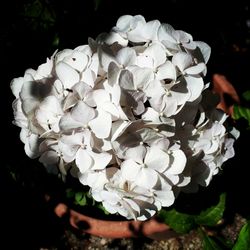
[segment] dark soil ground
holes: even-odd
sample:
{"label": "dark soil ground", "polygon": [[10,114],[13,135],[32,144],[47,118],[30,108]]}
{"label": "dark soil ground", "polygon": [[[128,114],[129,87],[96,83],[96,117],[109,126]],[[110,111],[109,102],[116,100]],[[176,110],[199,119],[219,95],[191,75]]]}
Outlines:
{"label": "dark soil ground", "polygon": [[[1,205],[0,210],[1,232],[0,238],[2,246],[8,246],[2,249],[49,250],[76,250],[87,249],[91,250],[98,249],[111,249],[109,250],[132,249],[136,250],[145,249],[149,249],[158,250],[162,249],[181,250],[202,250],[202,238],[196,229],[187,234],[180,235],[177,237],[159,241],[143,237],[124,239],[112,239],[102,238],[83,233],[71,227],[68,221],[58,218],[54,213],[54,208],[58,201],[46,202],[43,196],[44,192],[44,188],[40,186],[43,182],[46,187],[51,185],[58,188],[58,183],[53,178],[46,180],[42,170],[39,175],[41,182],[35,185],[23,185],[11,176],[8,171],[3,171],[3,175],[0,175],[0,194],[4,202]],[[245,204],[244,209],[240,209],[236,206],[232,204],[233,194],[228,191],[227,196],[228,200],[223,222],[219,226],[205,231],[211,236],[219,236],[234,243],[238,236],[240,230],[249,214],[249,205]],[[195,196],[190,199],[191,204],[198,207],[198,202],[201,202],[201,196],[205,196],[205,199],[209,200],[206,194],[211,192],[215,197],[216,193],[213,189],[204,194]],[[215,179],[211,186],[213,188],[218,188],[218,183],[222,183],[222,175]],[[196,196],[197,202],[194,201]],[[59,201],[61,198],[57,196]]]}
{"label": "dark soil ground", "polygon": [[[56,250],[61,249],[80,250],[84,249],[93,250],[101,249],[118,250],[122,249],[131,250],[181,250],[179,249],[188,250],[202,250],[202,241],[200,235],[195,231],[191,231],[190,233],[182,235],[178,237],[165,240],[152,240],[147,238],[121,239],[112,239],[102,238],[94,236],[84,235],[79,235],[71,230],[65,228],[64,234],[60,237],[59,241],[54,243],[54,245],[48,248],[40,248],[40,250]],[[239,215],[237,213],[232,224],[225,225],[220,231],[221,235],[233,242],[236,240],[238,233],[246,220]]]}

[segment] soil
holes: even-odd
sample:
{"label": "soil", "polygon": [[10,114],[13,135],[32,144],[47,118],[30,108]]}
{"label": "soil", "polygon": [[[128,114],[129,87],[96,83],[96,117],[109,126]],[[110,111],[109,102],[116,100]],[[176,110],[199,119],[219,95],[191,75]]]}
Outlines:
{"label": "soil", "polygon": [[[65,229],[64,233],[60,237],[57,242],[48,247],[41,247],[40,250],[57,250],[62,249],[77,250],[81,250],[85,249],[90,250],[95,250],[99,249],[108,250],[118,250],[122,249],[131,250],[135,249],[142,250],[181,250],[179,249],[188,250],[202,250],[202,241],[200,235],[195,231],[191,231],[190,233],[182,235],[178,237],[159,241],[146,238],[112,239],[103,238],[94,236],[86,235],[88,234],[79,235],[75,232],[69,229]],[[242,226],[246,221],[243,217],[236,213],[233,223],[225,226],[219,231],[220,234],[234,243],[240,230]]]}
{"label": "soil", "polygon": [[[49,250],[96,250],[100,249],[121,250],[125,249],[138,250],[159,250],[163,249],[180,250],[202,250],[202,240],[196,229],[188,233],[171,239],[158,241],[143,237],[136,238],[114,239],[103,238],[81,233],[70,226],[68,222],[56,216],[53,209],[54,204],[45,202],[44,197],[39,197],[37,188],[25,187],[16,184],[12,177],[8,173],[4,171],[0,179],[0,194],[4,202],[0,205],[1,234],[0,238],[2,246],[8,246],[2,249]],[[246,216],[239,213],[235,213],[234,209],[228,209],[225,214],[223,223],[212,231],[206,231],[210,235],[216,234],[235,243],[240,230],[246,221]],[[233,208],[233,206],[228,207]]]}

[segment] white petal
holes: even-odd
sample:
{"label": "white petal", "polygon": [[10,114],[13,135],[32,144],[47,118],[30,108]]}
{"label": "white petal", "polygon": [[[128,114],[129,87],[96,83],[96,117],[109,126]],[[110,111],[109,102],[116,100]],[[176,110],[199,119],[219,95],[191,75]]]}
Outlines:
{"label": "white petal", "polygon": [[151,146],[156,141],[160,139],[161,137],[162,139],[162,135],[161,135],[157,132],[154,130],[150,128],[143,128],[145,129],[141,129],[139,132],[140,137],[143,142],[146,143]]}
{"label": "white petal", "polygon": [[56,54],[55,58],[55,62],[56,64],[62,61],[63,61],[64,58],[71,55],[73,51],[72,49],[65,49],[61,51]]}
{"label": "white petal", "polygon": [[176,43],[176,41],[174,37],[173,36],[174,31],[175,31],[173,27],[171,25],[163,23],[159,28],[158,33],[158,38],[160,41],[167,40],[165,41],[170,41],[172,43]]}
{"label": "white petal", "polygon": [[176,80],[176,71],[175,67],[170,61],[166,61],[166,62],[158,67],[156,75],[157,79],[160,80],[165,79]]}
{"label": "white petal", "polygon": [[172,63],[179,68],[182,73],[186,68],[187,68],[192,65],[192,60],[193,60],[191,55],[184,52],[180,52],[176,54],[175,54],[172,59]]}
{"label": "white petal", "polygon": [[53,91],[52,93],[56,96],[62,96],[64,91],[62,82],[58,79],[56,79],[53,84]]}
{"label": "white petal", "polygon": [[38,135],[32,134],[27,136],[27,139],[25,143],[25,152],[29,157],[33,159],[34,158],[38,157],[39,155],[39,147],[40,141]]}
{"label": "white petal", "polygon": [[140,164],[144,163],[143,162],[144,157],[146,153],[146,149],[145,146],[139,145],[140,146],[133,147],[126,150],[125,155],[125,159],[129,160],[130,159],[131,159],[136,162]]}
{"label": "white petal", "polygon": [[211,49],[209,45],[205,43],[200,41],[197,41],[195,42],[196,44],[199,48],[203,56],[205,64],[206,63],[207,63],[209,59],[211,53]]}
{"label": "white petal", "polygon": [[127,33],[128,39],[133,42],[145,42],[147,39],[143,33],[144,25],[145,27],[146,22],[143,16],[139,15],[137,15],[133,17],[133,18],[130,22],[130,26],[131,30]]}
{"label": "white petal", "polygon": [[159,118],[159,112],[155,111],[153,108],[149,107],[150,108],[147,108],[145,113],[142,114],[142,119],[146,121],[147,122],[155,123],[156,124],[160,124],[161,122]]}
{"label": "white petal", "polygon": [[73,93],[73,94],[77,94],[81,100],[82,99],[83,99],[88,96],[88,95],[92,90],[92,89],[88,84],[83,82],[78,82],[80,83],[75,84],[73,88],[72,87]]}
{"label": "white petal", "polygon": [[148,22],[147,22],[145,26],[144,24],[143,31],[144,35],[147,39],[152,41],[154,40],[158,40],[157,38],[158,30],[161,24],[160,23],[158,20],[153,20]]}
{"label": "white petal", "polygon": [[142,187],[151,189],[152,188],[156,185],[158,179],[158,175],[156,171],[150,168],[146,167],[142,167],[138,175],[138,176],[135,181],[136,184]]}
{"label": "white petal", "polygon": [[[93,191],[92,192],[93,198],[96,199],[97,197],[97,193],[96,195],[95,189],[99,189],[98,195],[100,192],[100,188],[101,190],[105,187],[103,187],[107,182],[108,181],[106,176],[105,171],[87,171],[87,172],[79,177],[80,182],[91,187]],[[97,201],[101,201],[100,199]]]}
{"label": "white petal", "polygon": [[112,115],[112,119],[115,120],[117,120],[119,117],[119,111],[115,105],[113,103],[109,102],[106,102],[102,104],[101,108],[108,113]]}
{"label": "white petal", "polygon": [[134,85],[136,89],[139,88],[143,90],[144,89],[148,86],[149,82],[153,80],[154,78],[154,77],[153,73],[151,69],[136,67],[135,66],[132,70],[132,72],[134,80]]}
{"label": "white petal", "polygon": [[20,78],[16,78],[11,81],[10,85],[12,92],[16,98],[19,98],[19,94],[21,91],[22,87],[24,83],[24,78],[22,77],[18,77]]}
{"label": "white petal", "polygon": [[170,142],[169,141],[167,138],[161,138],[156,140],[151,144],[157,147],[158,148],[163,151],[167,151],[167,150],[169,147]]}
{"label": "white petal", "polygon": [[109,65],[108,70],[108,84],[112,86],[112,87],[118,82],[118,78],[120,74],[121,70],[115,62],[111,62]]}
{"label": "white petal", "polygon": [[46,130],[52,130],[56,132],[59,132],[59,128],[58,126],[59,120],[61,116],[63,113],[59,102],[55,96],[47,96],[41,103],[35,113],[35,117],[36,117],[38,123]]}
{"label": "white petal", "polygon": [[134,90],[135,88],[133,79],[133,75],[130,71],[126,70],[123,70],[120,74],[119,81],[119,85],[123,88],[129,90]]}
{"label": "white petal", "polygon": [[202,91],[204,87],[204,83],[202,77],[198,77],[186,76],[185,78],[187,85],[187,87],[191,94],[188,101],[192,102],[200,96]]}
{"label": "white petal", "polygon": [[173,33],[174,35],[174,36],[178,43],[183,43],[181,44],[186,45],[187,43],[188,47],[191,45],[191,49],[192,48],[194,49],[195,47],[195,45],[193,45],[194,47],[192,47],[192,41],[193,40],[192,36],[188,33],[181,30],[177,30]]}
{"label": "white petal", "polygon": [[76,164],[79,169],[81,173],[83,173],[87,171],[92,167],[94,163],[92,158],[87,151],[88,150],[80,149],[79,149],[76,155],[76,159],[75,160]]}
{"label": "white petal", "polygon": [[35,80],[40,79],[50,76],[53,66],[53,60],[51,60],[47,58],[47,62],[39,66],[35,75]]}
{"label": "white petal", "polygon": [[104,111],[100,110],[98,110],[98,114],[96,118],[95,118],[89,122],[89,126],[92,130],[94,134],[95,134],[97,138],[106,138],[109,136],[111,129],[112,122],[111,115]]}
{"label": "white petal", "polygon": [[92,108],[88,106],[88,105],[81,101],[79,101],[76,106],[72,109],[71,114],[72,118],[78,122],[82,123],[83,126],[88,124],[96,115],[96,111]]}
{"label": "white petal", "polygon": [[94,164],[91,168],[91,169],[95,170],[99,170],[103,169],[108,165],[112,158],[112,155],[106,152],[98,153],[92,152],[94,151],[89,151],[89,155],[93,158]]}
{"label": "white petal", "polygon": [[46,97],[50,95],[51,90],[51,86],[47,84],[45,84],[41,82],[32,81],[28,81],[24,83],[21,90],[20,95],[21,100],[32,99],[39,101]]}
{"label": "white petal", "polygon": [[108,72],[108,68],[109,64],[113,61],[114,62],[116,61],[115,58],[114,52],[112,51],[110,47],[106,45],[107,46],[103,45],[102,47],[98,47],[98,55],[101,67],[102,67],[105,72]]}
{"label": "white petal", "polygon": [[195,75],[200,74],[206,69],[206,65],[204,63],[200,63],[196,65],[188,68],[184,71],[189,75]]}
{"label": "white petal", "polygon": [[59,79],[63,84],[65,89],[71,89],[75,83],[79,82],[80,78],[79,79],[79,74],[73,68],[67,64],[63,62],[59,62],[56,66],[56,73]]}
{"label": "white petal", "polygon": [[96,76],[94,72],[90,69],[88,68],[83,72],[82,72],[80,80],[88,84],[89,86],[94,87],[94,81],[96,80]]}
{"label": "white petal", "polygon": [[114,32],[110,31],[112,32],[109,32],[107,36],[105,37],[104,42],[109,45],[111,45],[115,43],[117,43],[124,47],[126,47],[128,43],[128,40],[126,39],[118,33]]}
{"label": "white petal", "polygon": [[162,206],[167,207],[171,206],[174,202],[175,201],[175,197],[173,191],[155,191],[156,196],[155,198],[159,201],[160,201]]}
{"label": "white petal", "polygon": [[113,122],[112,125],[112,129],[111,133],[112,133],[111,141],[113,141],[117,139],[117,137],[119,137],[126,129],[131,123],[131,122],[120,120]]}
{"label": "white petal", "polygon": [[169,174],[174,174],[174,175],[182,173],[186,165],[187,160],[185,155],[183,151],[181,150],[175,150],[171,152],[171,162],[170,166],[167,170],[166,172]]}
{"label": "white petal", "polygon": [[130,28],[130,23],[133,17],[130,15],[124,15],[122,16],[117,20],[116,27],[120,28],[118,29],[122,31],[127,30]]}
{"label": "white petal", "polygon": [[117,83],[112,89],[111,96],[112,94],[111,98],[112,96],[112,101],[116,106],[117,104],[119,110],[120,105],[121,89],[119,85]]}
{"label": "white petal", "polygon": [[73,51],[72,54],[71,54],[63,59],[63,61],[69,65],[73,68],[79,71],[80,72],[84,70],[87,66],[89,59],[87,55],[79,51]]}
{"label": "white petal", "polygon": [[136,61],[136,52],[132,49],[127,47],[125,48],[124,48],[118,51],[116,58],[117,58],[117,62],[124,67],[127,67],[129,65],[134,65]]}
{"label": "white petal", "polygon": [[149,97],[154,98],[159,101],[161,102],[160,97],[165,94],[165,91],[163,87],[162,86],[161,82],[158,80],[154,80],[150,82],[145,90],[146,95]]}
{"label": "white petal", "polygon": [[27,115],[27,116],[33,112],[39,105],[40,104],[38,100],[34,98],[29,98],[31,99],[27,99],[22,102],[22,109],[25,115]]}
{"label": "white petal", "polygon": [[177,102],[177,105],[181,105],[187,102],[191,96],[191,94],[189,90],[184,81],[174,85],[170,90],[171,92],[171,97],[169,97]]}
{"label": "white petal", "polygon": [[103,204],[102,202],[104,208],[110,213],[112,214],[117,213],[118,208],[117,204],[115,207],[114,205],[109,203],[110,202],[104,201],[103,200]]}
{"label": "white petal", "polygon": [[99,90],[94,90],[92,93],[92,97],[98,107],[100,105],[101,108],[102,104],[106,102],[110,102],[110,96],[108,92],[103,89],[97,89]]}
{"label": "white petal", "polygon": [[42,162],[45,166],[48,165],[57,165],[59,160],[59,158],[57,152],[49,150],[49,151],[44,152],[39,159],[39,162]]}
{"label": "white petal", "polygon": [[143,54],[138,56],[137,55],[136,61],[136,65],[142,68],[146,67],[147,68],[154,69],[154,62],[153,58]]}
{"label": "white petal", "polygon": [[78,95],[74,93],[69,93],[65,99],[64,102],[63,106],[63,110],[65,111],[76,105],[79,100]]}
{"label": "white petal", "polygon": [[28,120],[24,113],[23,112],[22,107],[22,103],[20,99],[18,98],[13,101],[12,106],[14,113],[14,124],[22,128],[28,128]]}
{"label": "white petal", "polygon": [[131,208],[131,209],[137,211],[135,212],[140,212],[141,208],[134,200],[126,198],[122,199],[127,202]]}
{"label": "white petal", "polygon": [[146,49],[143,54],[144,54],[152,58],[153,58],[155,68],[159,66],[165,62],[166,60],[166,55],[165,51],[161,45],[159,44],[154,43]]}
{"label": "white petal", "polygon": [[92,55],[91,59],[91,63],[90,63],[89,67],[96,77],[97,77],[98,73],[99,66],[99,62],[98,53],[94,53],[94,55],[92,51],[91,50],[91,54],[90,56]]}
{"label": "white petal", "polygon": [[135,162],[133,160],[129,159],[122,162],[121,167],[121,173],[122,175],[126,180],[135,181],[138,176],[139,173],[141,169],[140,165],[139,165]]}
{"label": "white petal", "polygon": [[148,151],[145,157],[145,159],[144,161],[147,166],[148,167],[156,170],[161,173],[165,170],[166,170],[169,165],[169,155],[160,149],[156,146],[152,146],[148,148]]}
{"label": "white petal", "polygon": [[76,134],[68,135],[62,135],[60,139],[60,142],[67,145],[81,145],[83,140],[84,133],[74,133]]}
{"label": "white petal", "polygon": [[164,99],[164,104],[166,104],[163,110],[162,111],[166,117],[169,117],[176,114],[178,109],[178,105],[177,100],[173,97],[168,98],[166,95]]}
{"label": "white petal", "polygon": [[59,122],[59,126],[61,130],[66,131],[64,130],[69,130],[82,127],[83,125],[83,123],[81,122],[79,122],[72,118],[71,113],[67,113],[63,116],[62,116]]}
{"label": "white petal", "polygon": [[81,101],[80,100],[74,108],[73,108],[71,112],[72,118],[78,122],[80,122],[84,125],[82,126],[87,126],[90,120],[91,121],[96,115],[96,111],[92,108],[90,107],[85,103]]}
{"label": "white petal", "polygon": [[120,197],[115,193],[104,190],[102,192],[101,190],[101,195],[102,199],[108,203],[109,204],[116,205],[118,201],[119,202],[120,201]]}

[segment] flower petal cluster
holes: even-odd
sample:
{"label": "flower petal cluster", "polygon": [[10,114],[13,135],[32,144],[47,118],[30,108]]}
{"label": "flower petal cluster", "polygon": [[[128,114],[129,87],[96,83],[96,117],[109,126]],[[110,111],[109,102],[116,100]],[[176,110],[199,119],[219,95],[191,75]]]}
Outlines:
{"label": "flower petal cluster", "polygon": [[210,55],[210,47],[204,42],[194,41],[191,35],[181,30],[176,30],[170,25],[155,20],[147,22],[142,15],[132,16],[126,15],[120,17],[109,33],[100,34],[95,40],[89,39],[88,44],[56,52],[35,70],[31,69],[26,70],[23,77],[12,79],[11,88],[16,98],[13,103],[14,117],[14,124],[21,127],[20,138],[24,144],[25,153],[31,158],[38,158],[50,173],[58,174],[63,178],[70,173],[83,184],[88,186],[90,193],[95,200],[101,202],[109,213],[118,213],[128,219],[147,220],[163,207],[171,206],[180,191],[197,191],[198,185],[207,186],[226,160],[234,156],[233,144],[234,140],[225,124],[226,115],[217,109],[215,99],[208,89],[208,84],[204,83],[206,72],[206,64]]}

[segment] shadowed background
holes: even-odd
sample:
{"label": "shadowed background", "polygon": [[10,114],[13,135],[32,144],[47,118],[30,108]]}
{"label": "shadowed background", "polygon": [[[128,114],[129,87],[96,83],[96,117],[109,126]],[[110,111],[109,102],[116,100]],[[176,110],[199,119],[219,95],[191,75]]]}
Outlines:
{"label": "shadowed background", "polygon": [[[15,77],[23,76],[25,70],[30,67],[35,69],[54,53],[56,49],[72,48],[87,43],[88,36],[94,38],[101,32],[107,32],[113,27],[120,16],[126,14],[134,15],[139,14],[143,15],[147,21],[155,19],[171,24],[175,29],[180,29],[192,34],[194,40],[206,41],[212,48],[212,53],[208,65],[207,82],[211,81],[212,74],[220,73],[226,76],[240,93],[250,88],[250,81],[248,73],[250,69],[250,13],[248,1],[219,1],[219,4],[208,1],[165,0],[143,1],[129,0],[125,1],[111,0],[73,0],[69,1],[49,0],[8,0],[0,9],[1,87],[0,95],[1,107],[1,140],[3,148],[1,152],[0,187],[1,211],[0,217],[2,230],[6,232],[0,235],[0,240],[6,240],[10,250],[14,246],[23,246],[27,249],[35,249],[41,246],[48,245],[57,240],[61,232],[60,224],[42,201],[38,191],[45,188],[43,167],[35,160],[30,160],[24,153],[23,145],[18,138],[20,129],[12,125],[13,115],[11,104],[14,99],[9,87],[10,81]],[[219,191],[229,191],[228,200],[233,211],[239,211],[245,215],[250,214],[249,209],[243,197],[249,189],[248,184],[248,155],[249,149],[245,146],[249,140],[249,132],[244,132],[235,147],[237,158],[232,159],[226,164],[225,175],[216,177],[213,188]],[[27,172],[31,175],[26,177]]]}

